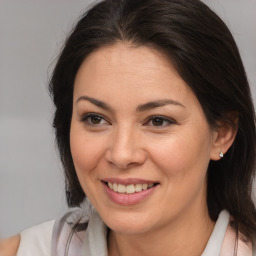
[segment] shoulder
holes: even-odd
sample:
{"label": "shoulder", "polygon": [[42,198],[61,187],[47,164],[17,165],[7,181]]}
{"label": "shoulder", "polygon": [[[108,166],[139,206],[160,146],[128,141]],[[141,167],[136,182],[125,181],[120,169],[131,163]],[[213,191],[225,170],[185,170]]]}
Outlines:
{"label": "shoulder", "polygon": [[52,221],[44,222],[44,223],[37,225],[25,230],[20,233],[20,241],[17,253],[17,256],[24,256],[22,255],[31,256],[29,255],[37,256],[41,255],[46,256],[51,255],[51,242],[52,238],[53,228],[55,222],[54,220]]}
{"label": "shoulder", "polygon": [[68,247],[68,252],[71,252],[72,255],[80,255],[80,251],[82,247],[82,245],[87,229],[88,224],[90,219],[90,216],[86,214],[80,209],[76,209],[66,214],[60,219],[56,221],[53,229],[52,244],[51,249],[52,247],[52,255],[64,255]]}
{"label": "shoulder", "polygon": [[20,240],[20,235],[17,235],[10,238],[6,239],[0,241],[0,255],[3,256],[15,256],[17,252],[19,246]]}
{"label": "shoulder", "polygon": [[231,255],[231,251],[235,253],[235,255],[244,256],[255,256],[255,253],[254,242],[245,237],[239,230],[232,217],[231,216],[229,224],[226,231],[222,246],[222,252],[221,256]]}

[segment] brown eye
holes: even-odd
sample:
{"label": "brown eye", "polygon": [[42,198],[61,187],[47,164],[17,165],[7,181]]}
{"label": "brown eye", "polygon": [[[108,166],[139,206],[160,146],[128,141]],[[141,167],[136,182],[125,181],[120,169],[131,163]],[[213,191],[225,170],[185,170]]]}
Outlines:
{"label": "brown eye", "polygon": [[93,116],[91,117],[90,117],[92,125],[93,124],[100,124],[102,119],[101,117],[97,116]]}
{"label": "brown eye", "polygon": [[152,125],[157,126],[162,126],[164,123],[164,119],[163,118],[155,117],[156,118],[152,118]]}
{"label": "brown eye", "polygon": [[92,126],[96,126],[109,124],[101,115],[92,113],[90,113],[85,115],[84,115],[81,120],[81,122],[85,123],[87,125]]}
{"label": "brown eye", "polygon": [[164,127],[169,126],[176,123],[174,120],[164,117],[160,116],[153,116],[149,118],[146,124],[147,125],[155,127]]}

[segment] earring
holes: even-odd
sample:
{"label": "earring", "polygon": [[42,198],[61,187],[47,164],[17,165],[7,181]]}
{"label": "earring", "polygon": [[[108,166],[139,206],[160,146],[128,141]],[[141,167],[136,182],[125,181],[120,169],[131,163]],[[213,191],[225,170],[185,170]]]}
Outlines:
{"label": "earring", "polygon": [[219,154],[220,158],[223,158],[224,156],[223,152],[220,152]]}

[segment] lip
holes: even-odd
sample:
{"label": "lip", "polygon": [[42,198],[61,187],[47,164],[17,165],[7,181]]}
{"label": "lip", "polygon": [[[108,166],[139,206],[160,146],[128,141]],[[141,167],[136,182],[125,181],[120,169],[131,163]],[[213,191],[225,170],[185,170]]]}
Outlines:
{"label": "lip", "polygon": [[[109,199],[113,202],[119,205],[125,206],[129,206],[134,205],[140,203],[145,200],[153,194],[159,186],[160,185],[153,186],[152,188],[131,194],[121,194],[114,191],[110,189],[106,183],[107,182],[122,184],[127,185],[132,184],[144,184],[153,183],[155,182],[150,182],[143,180],[134,179],[128,180],[122,180],[123,182],[121,183],[119,179],[106,179],[109,181],[104,180],[102,183],[105,191]],[[115,182],[112,181],[115,180]],[[133,182],[136,181],[135,183]]]}

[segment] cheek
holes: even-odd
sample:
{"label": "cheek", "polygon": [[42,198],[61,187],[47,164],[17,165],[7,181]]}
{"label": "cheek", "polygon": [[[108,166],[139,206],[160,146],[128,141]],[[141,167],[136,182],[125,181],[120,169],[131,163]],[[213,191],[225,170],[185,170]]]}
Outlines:
{"label": "cheek", "polygon": [[98,164],[102,155],[103,148],[101,143],[96,139],[95,140],[91,138],[87,135],[77,129],[73,128],[71,128],[70,137],[70,142],[71,152],[74,164],[79,179],[79,181],[81,176],[93,175],[93,171]]}
{"label": "cheek", "polygon": [[163,170],[168,177],[177,178],[177,179],[196,174],[201,175],[205,175],[210,158],[210,142],[206,140],[207,136],[193,136],[195,135],[188,132],[186,134],[172,135],[170,139],[166,139],[157,143],[157,145],[155,141],[154,147],[152,144],[151,151],[151,157],[156,164]]}
{"label": "cheek", "polygon": [[192,204],[197,200],[200,205],[205,196],[206,176],[209,159],[209,144],[204,136],[201,136],[205,139],[193,138],[191,133],[187,133],[175,137],[163,143],[159,143],[158,147],[154,147],[154,151],[152,151],[152,158],[158,169],[158,173],[162,176],[162,180],[164,191],[166,204],[171,206],[167,210],[169,214],[177,210],[177,214],[182,209]]}

